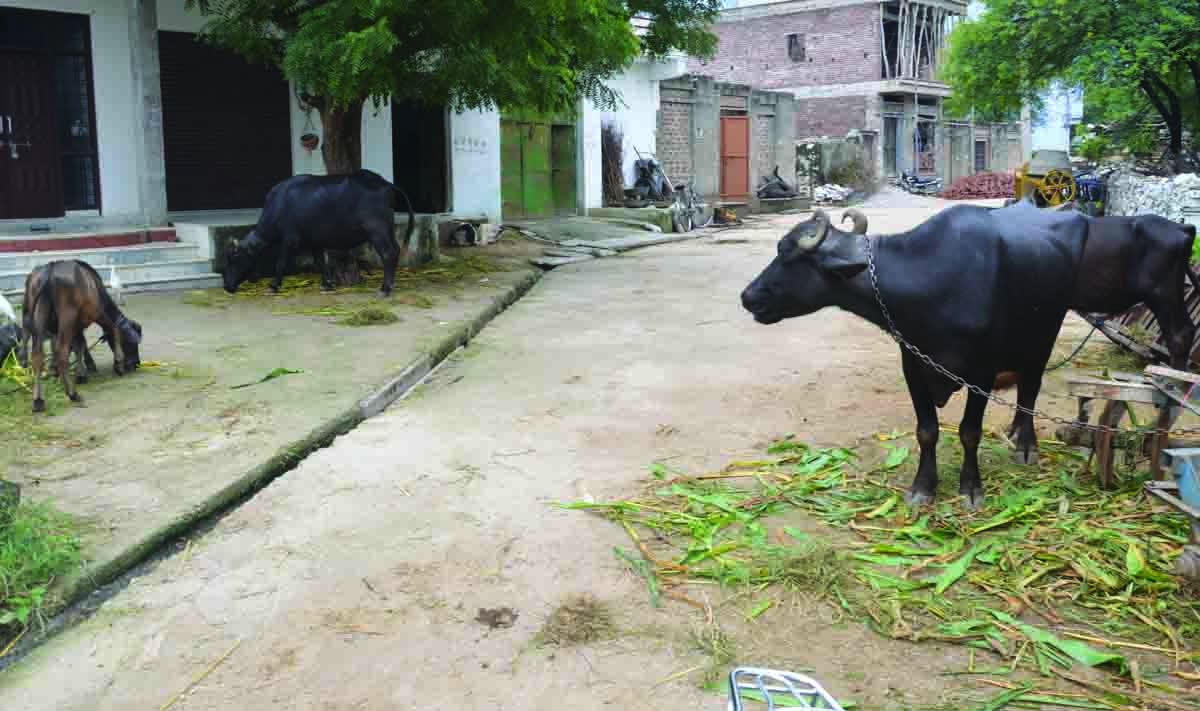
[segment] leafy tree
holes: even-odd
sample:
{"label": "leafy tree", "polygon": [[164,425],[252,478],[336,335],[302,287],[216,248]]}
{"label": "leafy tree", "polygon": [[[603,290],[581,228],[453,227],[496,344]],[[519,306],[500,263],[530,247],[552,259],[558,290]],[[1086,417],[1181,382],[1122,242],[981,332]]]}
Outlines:
{"label": "leafy tree", "polygon": [[961,24],[952,34],[943,78],[954,87],[949,105],[959,111],[975,106],[979,111],[1001,113],[1017,110],[1024,104],[1040,107],[1039,95],[1055,78],[1083,87],[1089,100],[1098,95],[1128,117],[1135,106],[1148,106],[1163,119],[1170,133],[1170,148],[1178,164],[1182,159],[1182,131],[1191,109],[1185,102],[1200,86],[1200,0],[1092,0],[1088,2],[1052,0],[985,0],[986,10],[978,19]]}
{"label": "leafy tree", "polygon": [[[520,109],[540,113],[573,111],[582,97],[606,109],[621,99],[603,80],[617,74],[642,51],[657,58],[674,49],[705,57],[713,55],[717,38],[707,29],[719,11],[721,0],[185,0],[185,6],[211,17],[203,33],[211,41],[240,53],[250,61],[273,64],[298,85],[302,99],[319,112],[323,128],[322,154],[329,173],[349,173],[361,167],[361,116],[365,101],[381,102],[390,97],[447,106],[456,111],[481,108]],[[636,16],[649,26],[639,36],[631,22]]]}

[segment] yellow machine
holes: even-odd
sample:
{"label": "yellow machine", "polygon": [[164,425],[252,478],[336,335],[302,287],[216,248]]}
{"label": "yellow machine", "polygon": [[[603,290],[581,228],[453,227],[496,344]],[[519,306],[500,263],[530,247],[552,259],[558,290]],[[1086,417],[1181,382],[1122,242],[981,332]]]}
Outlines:
{"label": "yellow machine", "polygon": [[1070,202],[1077,196],[1078,192],[1067,151],[1041,150],[1033,153],[1031,160],[1023,165],[1015,174],[1014,188],[1015,198],[1019,201],[1026,195],[1032,193],[1034,202],[1040,207],[1056,206]]}

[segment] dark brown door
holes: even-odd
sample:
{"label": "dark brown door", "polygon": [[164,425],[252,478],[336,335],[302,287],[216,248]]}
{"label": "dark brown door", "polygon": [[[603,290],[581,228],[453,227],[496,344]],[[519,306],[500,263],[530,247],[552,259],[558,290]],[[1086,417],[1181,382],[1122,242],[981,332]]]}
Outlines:
{"label": "dark brown door", "polygon": [[749,170],[749,124],[747,116],[724,116],[720,118],[721,128],[721,159],[720,192],[722,198],[731,199],[746,199],[750,193]]}
{"label": "dark brown door", "polygon": [[56,136],[56,105],[54,89],[53,65],[48,55],[0,51],[0,119],[3,123],[0,139],[4,144],[0,147],[0,219],[53,218],[65,215],[62,193],[61,164]]}

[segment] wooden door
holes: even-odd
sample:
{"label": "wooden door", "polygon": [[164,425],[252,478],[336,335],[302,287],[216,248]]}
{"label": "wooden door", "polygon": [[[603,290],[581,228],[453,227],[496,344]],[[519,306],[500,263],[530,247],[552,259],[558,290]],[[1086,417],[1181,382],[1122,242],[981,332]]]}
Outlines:
{"label": "wooden door", "polygon": [[[56,102],[54,84],[53,65],[49,56],[44,54],[0,51],[0,120],[4,123],[0,138],[4,145],[0,149],[0,219],[31,219],[61,217],[65,214],[62,192],[61,162],[57,140]],[[14,158],[12,146],[15,142],[17,151]]]}
{"label": "wooden door", "polygon": [[720,193],[723,199],[742,200],[748,198],[750,190],[749,165],[749,122],[747,116],[725,116],[720,118],[721,128],[721,141],[720,150],[721,154]]}

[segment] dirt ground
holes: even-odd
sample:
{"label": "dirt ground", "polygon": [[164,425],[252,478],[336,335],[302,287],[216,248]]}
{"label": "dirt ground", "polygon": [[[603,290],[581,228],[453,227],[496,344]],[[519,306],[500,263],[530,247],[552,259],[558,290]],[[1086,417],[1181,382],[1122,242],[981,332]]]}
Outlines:
{"label": "dirt ground", "polygon": [[[724,697],[699,687],[707,670],[741,664],[807,670],[839,697],[865,709],[927,708],[980,691],[955,673],[968,664],[962,648],[888,641],[803,595],[750,621],[734,608],[718,608],[721,640],[694,609],[672,602],[653,609],[642,582],[612,554],[629,540],[619,527],[592,515],[557,508],[555,502],[629,495],[654,461],[694,473],[762,452],[763,445],[788,433],[818,445],[852,445],[880,431],[912,430],[913,418],[895,344],[876,327],[835,309],[764,328],[741,309],[738,293],[772,257],[777,239],[798,217],[779,216],[697,240],[556,269],[415,393],[313,456],[106,603],[96,615],[45,644],[0,677],[0,707],[25,711],[146,708],[201,709],[384,709],[432,706],[460,709],[723,709]],[[558,604],[585,592],[613,611],[610,637],[568,648],[539,643],[539,634]],[[901,230],[940,210],[939,201],[887,196],[866,208],[874,231]],[[1072,412],[1057,376],[1048,380],[1038,405],[1064,415]],[[1067,354],[1088,329],[1077,318],[1064,327],[1058,355]],[[1010,413],[990,406],[986,422],[998,428],[1012,419]],[[965,399],[960,392],[941,414],[956,423]],[[713,588],[709,600],[716,605],[729,594]]]}

